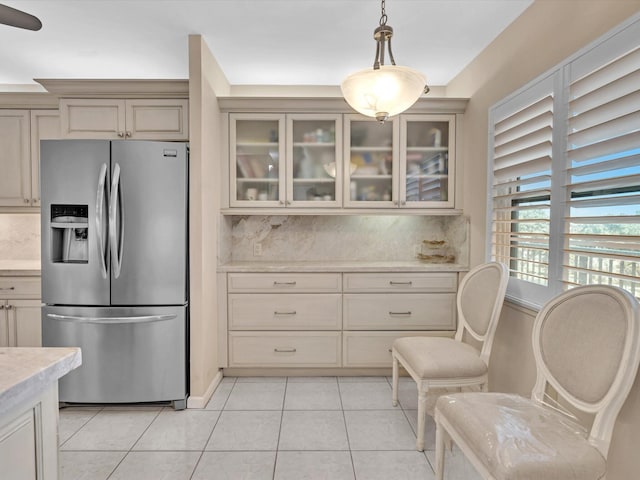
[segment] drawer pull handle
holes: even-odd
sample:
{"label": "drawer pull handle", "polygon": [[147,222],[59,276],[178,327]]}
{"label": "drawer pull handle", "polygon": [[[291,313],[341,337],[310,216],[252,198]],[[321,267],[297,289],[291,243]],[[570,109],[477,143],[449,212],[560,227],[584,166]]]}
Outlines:
{"label": "drawer pull handle", "polygon": [[280,316],[289,315],[295,315],[298,313],[295,311],[290,311],[284,312],[274,311],[274,315],[282,315]]}
{"label": "drawer pull handle", "polygon": [[389,281],[390,285],[409,285],[409,286],[412,285],[412,281],[406,281],[402,282],[396,281]]}
{"label": "drawer pull handle", "polygon": [[274,348],[274,352],[277,353],[295,353],[297,348],[285,349]]}
{"label": "drawer pull handle", "polygon": [[411,316],[412,312],[410,311],[397,312],[389,311],[389,315],[392,316]]}
{"label": "drawer pull handle", "polygon": [[275,281],[273,283],[274,286],[294,286],[296,285],[296,281],[283,282]]}
{"label": "drawer pull handle", "polygon": [[0,288],[0,291],[11,291],[15,290],[15,287],[13,286],[9,287],[4,287]]}

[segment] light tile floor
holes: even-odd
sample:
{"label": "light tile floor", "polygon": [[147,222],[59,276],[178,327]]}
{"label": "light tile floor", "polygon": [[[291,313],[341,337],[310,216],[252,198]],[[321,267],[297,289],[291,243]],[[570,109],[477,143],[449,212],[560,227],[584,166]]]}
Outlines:
{"label": "light tile floor", "polygon": [[[409,378],[401,378],[398,407],[392,407],[390,377],[225,377],[205,409],[190,409],[182,411],[155,405],[141,406],[67,407],[60,410],[60,457],[62,480],[382,480],[433,480],[434,448],[435,431],[432,419],[428,416],[426,430],[426,452],[415,451],[417,403],[415,383]],[[454,447],[453,454],[447,454],[445,479],[450,480],[475,480],[479,477]]]}

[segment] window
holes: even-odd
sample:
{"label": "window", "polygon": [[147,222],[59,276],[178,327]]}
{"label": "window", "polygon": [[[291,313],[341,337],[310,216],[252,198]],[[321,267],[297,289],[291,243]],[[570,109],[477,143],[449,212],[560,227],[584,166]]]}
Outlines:
{"label": "window", "polygon": [[640,297],[640,41],[640,19],[636,19],[602,41],[573,57],[492,108],[490,112],[490,226],[489,257],[507,264],[510,270],[509,297],[539,306],[561,290],[584,284],[606,284],[619,286]]}

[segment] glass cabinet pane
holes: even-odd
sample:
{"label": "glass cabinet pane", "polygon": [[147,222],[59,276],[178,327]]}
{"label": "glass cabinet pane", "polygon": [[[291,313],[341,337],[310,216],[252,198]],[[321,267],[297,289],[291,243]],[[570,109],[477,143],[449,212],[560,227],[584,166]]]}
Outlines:
{"label": "glass cabinet pane", "polygon": [[279,174],[281,166],[281,161],[279,153],[279,120],[248,120],[236,119],[235,124],[235,149],[236,171],[236,200],[255,201],[279,201]]}
{"label": "glass cabinet pane", "polygon": [[360,202],[390,202],[394,196],[393,187],[394,166],[393,157],[393,121],[388,121],[382,124],[375,121],[353,120],[350,123],[350,131],[349,158],[344,160],[349,162],[349,192],[347,196],[349,203]]}
{"label": "glass cabinet pane", "polygon": [[332,202],[336,200],[336,177],[340,178],[339,165],[336,153],[336,120],[332,119],[323,120],[319,119],[312,119],[306,120],[292,119],[292,190],[289,194],[293,202],[310,201],[317,201]]}
{"label": "glass cabinet pane", "polygon": [[427,120],[420,121],[406,120],[406,158],[405,199],[407,203],[414,202],[446,202],[449,198],[449,140],[450,136],[449,121]]}

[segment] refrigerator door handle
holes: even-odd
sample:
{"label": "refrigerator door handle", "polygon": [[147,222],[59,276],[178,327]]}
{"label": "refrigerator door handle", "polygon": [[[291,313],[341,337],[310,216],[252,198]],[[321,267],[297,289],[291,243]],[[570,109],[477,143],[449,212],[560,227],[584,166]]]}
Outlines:
{"label": "refrigerator door handle", "polygon": [[[120,195],[120,174],[121,170],[120,165],[116,162],[114,170],[111,188],[111,193],[109,209],[109,224],[110,246],[114,278],[118,278],[120,275],[122,263],[124,232],[124,215],[122,203],[122,199]],[[118,221],[118,212],[120,215],[120,221],[119,242],[117,229]]]}
{"label": "refrigerator door handle", "polygon": [[144,323],[148,323],[169,320],[176,318],[176,314],[157,315],[135,316],[105,317],[91,317],[83,316],[63,315],[48,313],[46,316],[55,320],[74,321],[86,323],[109,324]]}
{"label": "refrigerator door handle", "polygon": [[98,248],[100,259],[101,273],[103,278],[107,279],[107,271],[105,255],[105,247],[103,239],[103,227],[102,223],[105,198],[105,184],[106,180],[107,164],[103,162],[99,175],[96,204],[96,233]]}

